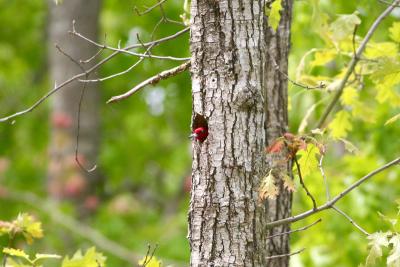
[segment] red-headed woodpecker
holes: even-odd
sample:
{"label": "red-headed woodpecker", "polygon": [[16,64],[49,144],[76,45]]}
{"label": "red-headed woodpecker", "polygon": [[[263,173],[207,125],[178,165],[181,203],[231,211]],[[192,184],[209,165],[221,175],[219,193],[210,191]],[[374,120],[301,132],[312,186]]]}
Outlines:
{"label": "red-headed woodpecker", "polygon": [[195,129],[194,129],[192,134],[189,137],[193,139],[195,139],[202,143],[203,142],[204,142],[208,135],[208,129],[205,127],[199,127]]}

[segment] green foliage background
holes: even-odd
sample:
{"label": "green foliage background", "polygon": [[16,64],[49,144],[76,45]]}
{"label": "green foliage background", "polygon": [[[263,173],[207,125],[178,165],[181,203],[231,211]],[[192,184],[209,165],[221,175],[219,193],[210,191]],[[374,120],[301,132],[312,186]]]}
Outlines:
{"label": "green foliage background", "polygon": [[[107,189],[111,197],[103,201],[97,213],[88,223],[108,237],[141,254],[146,255],[147,244],[159,244],[156,256],[187,262],[189,258],[186,218],[189,198],[184,189],[185,180],[191,170],[190,141],[186,138],[190,130],[191,98],[189,73],[186,73],[147,89],[125,101],[114,105],[102,105],[102,144],[99,165],[107,180]],[[47,7],[44,1],[0,0],[0,58],[0,117],[21,110],[43,95],[51,86],[47,72],[46,45]],[[324,162],[333,195],[337,193],[357,179],[398,155],[400,126],[399,121],[384,126],[387,120],[400,112],[398,107],[389,101],[375,102],[374,81],[367,78],[359,99],[372,111],[374,122],[350,116],[351,131],[345,137],[360,149],[355,155],[345,151],[342,144],[335,142],[328,143],[328,153]],[[29,191],[45,197],[47,150],[49,135],[48,115],[49,107],[47,103],[27,115],[16,119],[14,123],[0,123],[0,160],[9,163],[9,167],[0,170],[0,184],[12,189]],[[292,266],[356,266],[366,259],[368,239],[345,219],[332,211],[327,211],[292,225],[295,229],[322,218],[323,222],[305,232],[297,233],[292,236],[292,249],[307,247],[306,251],[292,258]],[[394,168],[374,178],[337,204],[369,232],[389,229],[376,212],[395,217],[398,211],[395,200],[399,198],[399,168]],[[123,46],[139,32],[144,40],[148,40],[155,24],[160,20],[160,12],[156,10],[145,16],[139,17],[133,11],[134,6],[149,5],[148,1],[125,1],[109,0],[104,2],[100,22],[103,35],[107,33],[107,43],[116,45],[120,39]],[[46,238],[35,245],[34,251],[71,255],[79,248],[88,248],[92,245],[55,224],[38,208],[33,208],[23,203],[0,198],[0,220],[13,219],[20,212],[32,212],[42,220]],[[303,55],[312,48],[328,48],[316,24],[314,0],[294,1],[294,11],[289,75],[294,78]],[[324,0],[319,3],[320,14],[325,13],[329,22],[336,20],[339,14],[352,14],[356,9],[361,22],[357,33],[363,37],[373,21],[385,7],[377,1]],[[146,60],[138,69],[122,77],[101,83],[103,103],[112,96],[128,89],[159,71],[175,66],[173,62]],[[327,93],[318,90],[308,91],[290,84],[290,131],[296,132],[305,114],[312,104],[324,98]],[[171,44],[160,46],[153,52],[159,54],[188,57],[188,33]],[[310,69],[310,76],[336,76],[348,60],[345,56],[337,56],[332,62]],[[398,8],[394,14],[385,20],[373,37],[374,42],[392,41],[399,49],[399,43],[389,38],[389,29],[400,16]],[[101,75],[106,76],[129,67],[135,59],[122,55],[103,66]],[[326,200],[321,175],[316,171],[306,178],[306,182],[320,204]],[[163,111],[157,114],[145,100],[155,91],[164,92]],[[300,187],[294,198],[294,214],[299,213],[312,206]],[[169,0],[165,8],[169,17],[178,20],[183,11],[183,1]],[[156,32],[155,38],[166,36],[182,28],[172,24],[162,24]],[[324,105],[318,105],[310,119],[310,125],[314,125],[322,112]],[[124,262],[108,254],[108,266],[127,266]],[[62,203],[62,210],[74,217],[70,203]],[[0,237],[0,246],[6,246],[6,238]],[[392,90],[399,94],[398,84]],[[345,107],[350,113],[353,107]]]}

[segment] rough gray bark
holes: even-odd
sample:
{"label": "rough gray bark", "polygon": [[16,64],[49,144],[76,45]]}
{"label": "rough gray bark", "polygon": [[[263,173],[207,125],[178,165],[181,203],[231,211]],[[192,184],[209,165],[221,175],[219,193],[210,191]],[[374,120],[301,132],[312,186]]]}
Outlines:
{"label": "rough gray bark", "polygon": [[[77,128],[78,105],[82,90],[82,83],[74,82],[58,92],[52,99],[51,143],[50,148],[49,183],[49,192],[56,197],[68,197],[78,199],[80,203],[86,204],[91,209],[96,201],[94,194],[88,199],[93,192],[94,185],[99,179],[99,173],[96,171],[90,174],[81,170],[75,161],[75,152]],[[92,40],[96,40],[98,32],[98,20],[100,9],[100,0],[67,0],[59,5],[55,5],[54,0],[48,0],[49,6],[49,65],[51,73],[51,80],[59,83],[82,71],[79,67],[55,48],[54,43],[58,44],[66,53],[76,60],[85,60],[91,57],[96,53],[98,48],[79,38],[74,38],[68,33],[72,28],[72,21],[75,20],[77,30]],[[89,168],[96,163],[99,144],[99,100],[100,95],[96,84],[91,83],[86,86],[85,95],[82,103],[79,146],[79,159],[85,167]],[[90,67],[95,63],[94,59],[91,63],[84,64],[85,69]]]}
{"label": "rough gray bark", "polygon": [[[287,83],[287,78],[281,73],[287,73],[288,67],[288,59],[290,44],[290,31],[292,12],[292,0],[282,0],[282,7],[280,24],[276,32],[272,31],[270,28],[266,30],[266,41],[268,54],[266,62],[266,97],[265,106],[266,116],[265,120],[266,130],[266,144],[269,145],[278,137],[288,131],[288,115],[287,110],[288,106]],[[273,221],[291,216],[292,194],[283,188],[283,183],[280,181],[279,186],[280,195],[274,200],[269,200],[266,204],[268,221]],[[269,240],[267,247],[268,255],[280,255],[289,253],[289,235],[283,235]],[[291,166],[286,165],[285,155],[269,156],[268,161],[269,168],[273,168],[280,171],[282,175],[286,172],[290,174]],[[283,257],[273,260],[269,260],[266,266],[275,267],[289,266],[289,257]],[[290,225],[283,225],[272,229],[267,233],[270,235],[289,231]]]}
{"label": "rough gray bark", "polygon": [[[192,191],[189,218],[189,237],[191,249],[191,266],[288,266],[288,258],[269,261],[267,256],[287,253],[289,250],[288,237],[281,237],[271,240],[266,239],[270,231],[265,228],[266,222],[285,216],[290,213],[291,195],[283,191],[276,200],[265,203],[259,201],[258,192],[261,179],[268,173],[269,168],[279,169],[284,174],[288,169],[287,164],[275,165],[283,156],[275,156],[274,160],[265,156],[265,147],[277,137],[287,131],[287,82],[271,62],[270,55],[278,62],[281,72],[286,72],[289,43],[289,31],[292,0],[283,0],[282,19],[277,33],[273,34],[267,25],[267,19],[264,14],[264,0],[192,0],[191,13],[192,90],[193,102],[193,112],[204,115],[208,119],[209,135],[204,143],[193,144]],[[273,232],[288,230],[281,227]]]}

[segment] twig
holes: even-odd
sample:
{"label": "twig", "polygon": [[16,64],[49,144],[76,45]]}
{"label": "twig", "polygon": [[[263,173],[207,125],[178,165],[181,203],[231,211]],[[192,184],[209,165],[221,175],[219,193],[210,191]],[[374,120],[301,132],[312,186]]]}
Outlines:
{"label": "twig", "polygon": [[320,84],[316,86],[310,86],[301,84],[293,80],[284,72],[280,70],[280,66],[277,63],[274,57],[267,51],[267,53],[270,57],[275,69],[276,70],[281,74],[291,83],[296,86],[304,88],[308,90],[318,89],[322,89],[326,87],[326,86],[324,83],[320,82]]}
{"label": "twig", "polygon": [[101,48],[92,56],[86,60],[80,60],[79,62],[83,64],[86,64],[90,62],[94,59],[99,55],[100,55],[102,51],[104,51],[105,48],[103,47]]}
{"label": "twig", "polygon": [[387,169],[392,166],[400,163],[400,157],[399,157],[375,170],[366,175],[354,183],[343,191],[338,195],[331,200],[320,206],[315,209],[312,209],[297,215],[282,219],[271,222],[267,224],[268,228],[274,227],[285,224],[289,224],[300,220],[310,216],[324,210],[332,208],[333,205],[356,188],[374,176]]}
{"label": "twig", "polygon": [[[383,0],[378,0],[378,2],[388,5],[393,5],[393,2],[391,2]],[[400,5],[396,4],[396,7],[399,7]]]}
{"label": "twig", "polygon": [[[102,60],[92,67],[85,72],[87,73],[81,73],[73,76],[60,84],[60,85],[56,86],[51,90],[34,103],[34,104],[27,108],[18,112],[12,114],[8,116],[0,118],[0,122],[4,122],[14,118],[31,112],[46,100],[52,95],[65,86],[69,84],[74,81],[86,76],[86,74],[89,74],[93,72],[120,53],[120,51],[115,51],[110,55]],[[154,45],[155,47],[161,43],[174,39],[183,34],[189,31],[189,28],[186,28],[172,35],[153,41],[145,43],[146,46]],[[134,44],[123,49],[127,50],[139,47],[142,45]]]}
{"label": "twig", "polygon": [[156,4],[146,9],[146,10],[142,12],[141,13],[135,5],[134,9],[138,16],[141,16],[150,12],[154,9],[158,7],[159,6],[160,6],[165,2],[168,0],[162,0],[160,1]]}
{"label": "twig", "polygon": [[189,61],[183,64],[168,70],[166,70],[142,82],[130,90],[125,93],[120,95],[114,96],[107,101],[107,103],[111,103],[123,100],[123,99],[127,98],[139,90],[146,86],[151,84],[155,84],[164,79],[166,79],[176,75],[185,71],[190,67],[191,62]]}
{"label": "twig", "polygon": [[267,239],[271,239],[276,237],[279,236],[286,235],[302,231],[304,231],[321,222],[322,220],[321,218],[311,224],[297,229],[285,232],[275,234],[267,237]]}
{"label": "twig", "polygon": [[[151,253],[151,256],[150,254],[151,246],[152,245],[148,244],[148,248],[145,256],[144,261],[142,265],[139,266],[144,267],[146,267],[151,261],[151,260],[154,256],[156,249],[157,251],[158,245],[157,243]],[[150,255],[150,258],[149,256]]]}
{"label": "twig", "polygon": [[322,163],[323,163],[324,155],[321,155],[318,166],[320,170],[321,174],[323,178],[324,183],[326,191],[326,201],[329,201],[331,197],[330,194],[329,186],[326,175],[325,174]]}
{"label": "twig", "polygon": [[[82,104],[86,90],[86,83],[84,83],[81,92],[78,104],[77,119],[77,132],[76,136],[75,157],[75,161],[80,168],[84,171],[88,173],[89,173],[93,172],[97,167],[96,163],[93,167],[87,169],[79,160],[78,154],[79,150],[80,131],[81,119],[81,110]],[[61,47],[56,44],[56,47],[60,53],[61,53],[68,58],[74,63],[81,69],[82,73],[85,73],[85,79],[87,79],[89,74],[87,72],[80,63],[76,60],[70,55],[61,49]]]}
{"label": "twig", "polygon": [[[76,30],[74,26],[74,21],[73,23],[73,27],[72,31],[69,31],[69,33],[82,39],[100,48],[101,49],[106,49],[112,51],[123,53],[134,56],[141,57],[160,59],[165,60],[182,61],[186,61],[190,59],[191,58],[183,58],[168,56],[151,55],[144,53],[140,53],[129,51],[129,49],[133,49],[131,47],[123,48],[117,48],[109,46],[105,44],[101,44],[93,40],[92,40],[78,32]],[[151,45],[140,43],[140,47],[141,46],[146,48]],[[134,48],[138,48],[139,46],[138,46]]]}
{"label": "twig", "polygon": [[[9,248],[11,248],[15,238],[16,233],[13,231],[9,234],[9,238],[7,246]],[[7,264],[8,254],[4,254],[2,264],[3,267],[7,267]]]}
{"label": "twig", "polygon": [[352,224],[359,230],[366,235],[369,236],[370,234],[360,226],[348,215],[340,209],[338,208],[334,205],[332,205],[332,209],[334,210],[345,217],[345,218],[349,220],[351,224]]}
{"label": "twig", "polygon": [[[28,192],[14,191],[7,189],[6,193],[3,197],[14,201],[23,202],[45,213],[56,223],[64,227],[71,232],[88,240],[104,251],[109,253],[129,263],[135,262],[139,261],[142,257],[133,251],[123,246],[119,243],[109,239],[100,232],[61,212],[55,203],[41,199],[35,194]],[[172,264],[180,266],[184,266],[185,264],[168,259],[166,260]]]}
{"label": "twig", "polygon": [[290,257],[294,255],[298,254],[304,251],[306,249],[304,248],[302,249],[301,249],[292,253],[283,254],[279,255],[277,255],[266,257],[267,260],[281,258],[286,257]]}
{"label": "twig", "polygon": [[[320,159],[318,167],[319,167],[321,174],[323,178],[326,190],[326,195],[327,201],[329,201],[331,197],[330,196],[330,192],[328,183],[327,178],[324,171],[322,164],[324,156],[322,155]],[[334,205],[332,205],[332,209],[333,209],[337,212],[342,215],[347,219],[358,229],[362,232],[367,235],[369,235],[369,233],[360,226],[348,215],[343,211]]]}
{"label": "twig", "polygon": [[353,56],[350,62],[346,72],[338,87],[337,91],[332,100],[324,112],[320,119],[315,128],[321,128],[325,122],[330,113],[333,109],[343,92],[344,88],[361,56],[373,34],[383,19],[390,14],[395,7],[400,3],[400,0],[395,0],[374,22],[356,52]]}
{"label": "twig", "polygon": [[[141,57],[140,59],[135,62],[135,63],[125,70],[117,73],[112,74],[108,76],[102,78],[92,79],[79,79],[79,81],[84,83],[101,82],[114,78],[125,74],[129,72],[141,63],[145,58],[146,57]],[[145,55],[151,50],[153,46],[149,46],[145,52]]]}
{"label": "twig", "polygon": [[303,180],[300,168],[300,164],[299,164],[297,159],[295,155],[294,159],[294,163],[295,162],[299,177],[300,183],[306,192],[306,193],[311,200],[313,205],[313,208],[314,210],[317,209],[317,205],[315,199],[310,192],[306,186]]}

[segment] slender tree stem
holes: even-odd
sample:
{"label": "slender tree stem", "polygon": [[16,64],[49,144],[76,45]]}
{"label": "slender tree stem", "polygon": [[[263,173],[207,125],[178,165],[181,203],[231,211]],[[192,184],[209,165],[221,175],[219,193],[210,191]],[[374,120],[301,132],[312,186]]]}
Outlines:
{"label": "slender tree stem", "polygon": [[280,258],[285,257],[289,257],[300,253],[304,251],[306,249],[304,248],[302,249],[301,249],[292,253],[283,254],[279,255],[270,256],[266,258],[267,260]]}
{"label": "slender tree stem", "polygon": [[321,218],[311,224],[308,225],[297,229],[285,232],[275,234],[267,237],[267,239],[271,239],[276,237],[279,236],[286,235],[302,231],[304,231],[321,222],[322,220]]}
{"label": "slender tree stem", "polygon": [[311,200],[313,205],[313,210],[317,209],[317,205],[315,199],[310,192],[306,186],[303,180],[300,168],[300,165],[297,160],[296,155],[294,158],[294,161],[296,165],[299,177],[300,183],[306,192],[306,193]]}
{"label": "slender tree stem", "polygon": [[364,39],[354,55],[351,60],[344,76],[340,83],[336,93],[321,117],[316,127],[317,128],[321,128],[342,94],[344,89],[360,58],[365,49],[367,44],[370,40],[373,34],[376,30],[379,25],[385,17],[387,17],[400,2],[400,0],[395,0],[374,22],[370,28]]}
{"label": "slender tree stem", "polygon": [[271,222],[267,224],[268,228],[274,227],[285,224],[289,224],[300,220],[309,217],[309,216],[324,210],[332,208],[334,204],[348,194],[353,190],[374,176],[391,167],[400,163],[400,157],[399,157],[375,170],[366,175],[354,183],[331,200],[320,206],[315,209],[312,209],[297,215],[282,219]]}

